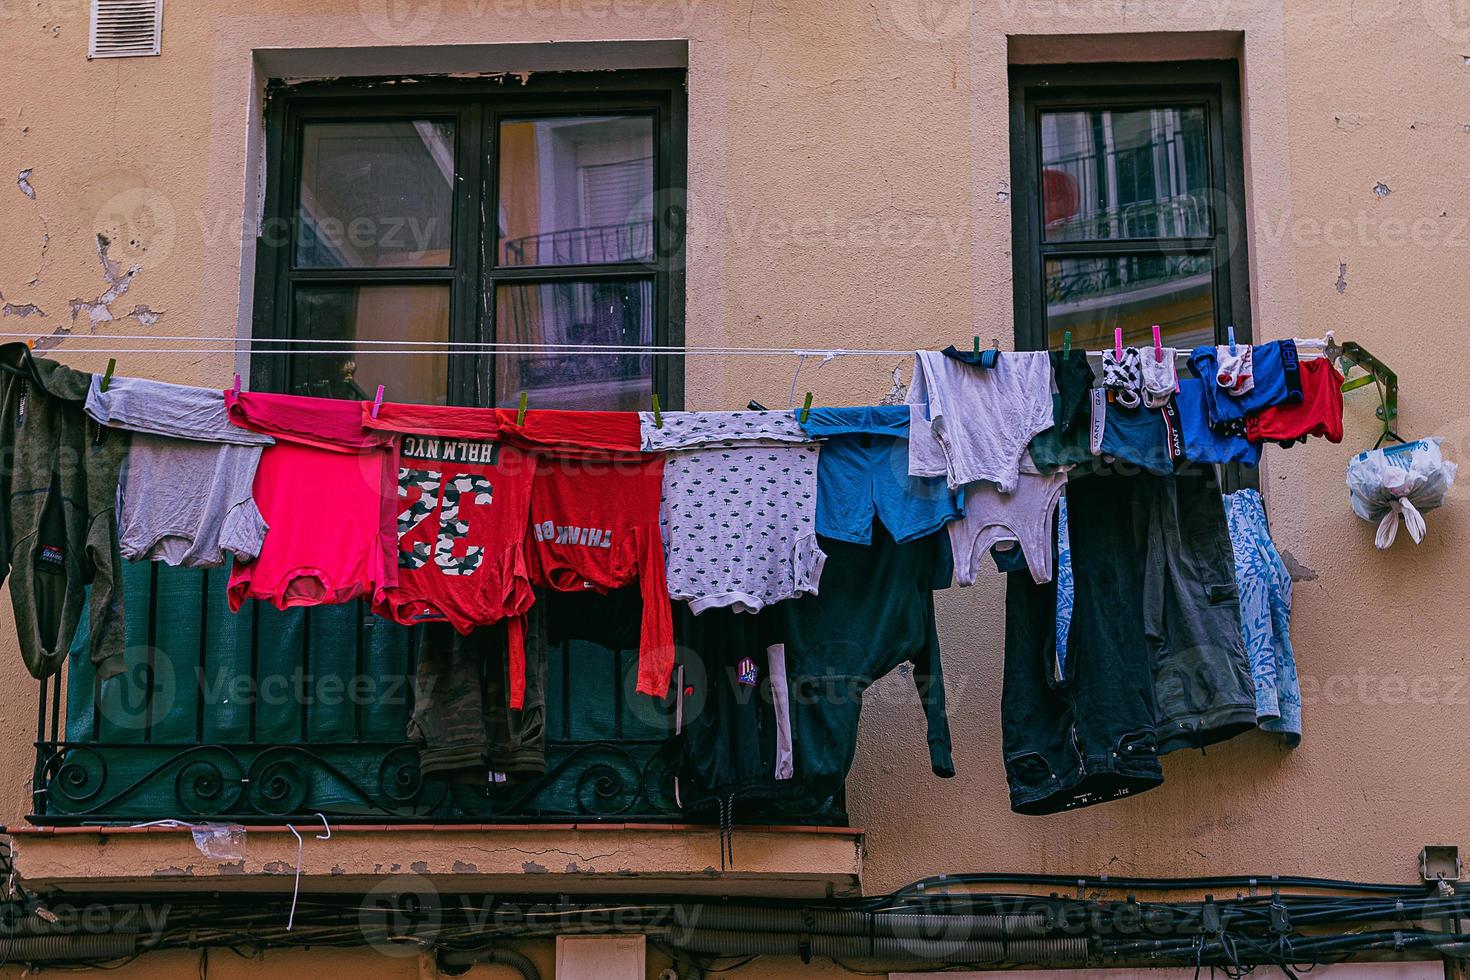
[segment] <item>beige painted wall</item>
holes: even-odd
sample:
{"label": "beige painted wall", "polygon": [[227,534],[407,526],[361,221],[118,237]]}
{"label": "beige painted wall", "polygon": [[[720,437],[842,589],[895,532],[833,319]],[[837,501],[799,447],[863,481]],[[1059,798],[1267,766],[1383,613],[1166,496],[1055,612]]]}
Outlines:
{"label": "beige painted wall", "polygon": [[[93,237],[106,232],[118,269],[139,268],[96,333],[140,332],[135,305],[163,313],[155,328],[179,335],[234,336],[249,312],[241,287],[242,220],[255,214],[254,51],[268,48],[689,38],[690,189],[695,225],[687,263],[690,344],[908,348],[1012,333],[1006,64],[1012,47],[1020,57],[1172,57],[1229,50],[1242,58],[1247,137],[1252,292],[1258,333],[1268,338],[1337,331],[1387,358],[1401,375],[1404,431],[1442,435],[1455,456],[1470,448],[1464,318],[1469,305],[1470,21],[1456,20],[1454,0],[1115,2],[1108,0],[874,0],[827,4],[714,0],[405,0],[168,4],[162,58],[86,62],[86,8],[79,0],[0,0],[0,290],[7,304],[34,304],[44,312],[0,318],[3,331],[89,331],[87,307],[108,289]],[[1166,760],[1166,785],[1134,799],[1047,819],[1011,815],[998,750],[1002,586],[997,576],[941,596],[940,613],[959,777],[945,783],[928,775],[918,710],[897,676],[871,691],[850,792],[853,823],[868,830],[867,889],[877,892],[936,871],[995,870],[1128,874],[1301,873],[1409,881],[1420,843],[1470,844],[1462,807],[1451,803],[1467,751],[1467,520],[1463,491],[1431,518],[1428,539],[1380,554],[1348,507],[1342,477],[1348,455],[1374,440],[1371,394],[1349,395],[1348,441],[1269,453],[1268,498],[1278,544],[1300,571],[1293,633],[1307,699],[1305,743],[1293,753],[1260,736]],[[9,639],[1,640],[0,819],[16,823],[26,811],[35,692]],[[691,409],[785,403],[795,363],[703,359],[690,362]],[[801,374],[820,403],[861,403],[883,395],[898,359],[849,358]],[[196,384],[227,384],[229,358],[127,356],[118,370]],[[1082,43],[1007,42],[1008,35],[1155,34]],[[96,367],[106,356],[73,355],[72,364]],[[32,201],[14,183],[29,168]]]}

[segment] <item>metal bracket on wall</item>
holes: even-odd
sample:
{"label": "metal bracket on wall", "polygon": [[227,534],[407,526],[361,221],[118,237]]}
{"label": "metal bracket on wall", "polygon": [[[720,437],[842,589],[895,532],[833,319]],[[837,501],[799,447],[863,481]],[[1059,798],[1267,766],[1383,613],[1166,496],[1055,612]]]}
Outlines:
{"label": "metal bracket on wall", "polygon": [[1344,368],[1344,375],[1350,373],[1353,366],[1361,367],[1367,374],[1345,380],[1341,388],[1344,393],[1372,384],[1377,386],[1380,402],[1376,414],[1383,424],[1383,433],[1379,441],[1388,438],[1403,442],[1396,430],[1398,411],[1398,385],[1396,373],[1383,362],[1355,342],[1346,342],[1339,348],[1329,348],[1327,356],[1339,358]]}

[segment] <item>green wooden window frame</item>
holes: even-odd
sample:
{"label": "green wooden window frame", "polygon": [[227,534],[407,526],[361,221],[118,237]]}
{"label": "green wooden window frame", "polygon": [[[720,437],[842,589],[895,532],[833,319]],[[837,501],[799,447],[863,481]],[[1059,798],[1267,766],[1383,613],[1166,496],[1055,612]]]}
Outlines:
{"label": "green wooden window frame", "polygon": [[[1013,66],[1010,72],[1010,137],[1012,188],[1012,255],[1017,349],[1047,349],[1044,265],[1049,258],[1075,256],[1200,254],[1209,256],[1212,264],[1214,325],[1217,342],[1224,342],[1226,328],[1233,323],[1238,340],[1249,342],[1252,332],[1246,237],[1245,193],[1238,64],[1233,61],[1189,61],[1162,63]],[[1195,238],[1121,238],[1081,241],[1047,241],[1044,235],[1041,191],[1042,173],[1040,117],[1043,112],[1062,110],[1154,108],[1202,108],[1206,114],[1212,190],[1212,234]]]}
{"label": "green wooden window frame", "polygon": [[[266,98],[267,171],[263,220],[257,240],[253,330],[256,338],[298,338],[292,315],[294,290],[308,284],[356,285],[430,283],[449,286],[449,341],[454,342],[496,342],[495,287],[511,283],[540,284],[584,280],[599,282],[652,279],[654,345],[678,348],[684,340],[684,243],[687,171],[687,107],[683,70],[640,71],[541,73],[524,78],[446,79],[328,81],[304,84],[271,83]],[[653,120],[654,172],[653,257],[648,260],[600,264],[508,266],[495,263],[496,237],[484,217],[498,213],[496,125],[504,118],[580,115],[647,115]],[[300,182],[302,126],[308,122],[403,120],[408,119],[453,120],[455,135],[451,265],[437,267],[356,269],[300,268],[293,266],[297,193]],[[491,355],[449,357],[447,388],[449,404],[490,405],[507,398],[495,389]],[[293,356],[264,355],[251,359],[251,386],[260,390],[291,391]],[[683,358],[653,356],[653,388],[666,408],[683,407]]]}

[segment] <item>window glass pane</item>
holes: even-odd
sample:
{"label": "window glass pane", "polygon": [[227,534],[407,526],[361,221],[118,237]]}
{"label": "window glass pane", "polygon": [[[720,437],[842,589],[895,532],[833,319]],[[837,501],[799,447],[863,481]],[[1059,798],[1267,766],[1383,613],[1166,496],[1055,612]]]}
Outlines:
{"label": "window glass pane", "polygon": [[[448,369],[446,354],[382,353],[378,344],[353,344],[353,340],[444,342],[449,338],[449,289],[446,284],[342,286],[298,285],[294,292],[294,338],[333,341],[334,353],[308,353],[309,347],[291,358],[291,392],[322,397],[365,399],[373,397],[378,384],[386,385],[385,398],[395,401],[434,404],[446,403]],[[335,352],[344,347],[354,348],[343,352]]]}
{"label": "window glass pane", "polygon": [[1096,350],[1113,346],[1115,328],[1123,328],[1125,346],[1144,346],[1152,343],[1152,324],[1159,324],[1165,345],[1184,348],[1213,342],[1215,324],[1210,254],[1191,255],[1139,255],[1051,258],[1045,260],[1045,297],[1049,347],[1061,347],[1065,331],[1072,331],[1072,346]]}
{"label": "window glass pane", "polygon": [[306,123],[303,127],[299,209],[295,239],[296,267],[365,268],[443,266],[450,264],[452,232],[451,210],[454,175],[454,125],[451,121],[406,120],[398,121]]}
{"label": "window glass pane", "polygon": [[1149,237],[1207,237],[1211,235],[1210,178],[1206,114],[1202,107],[1186,108],[1045,112],[1040,115],[1042,159],[1041,190],[1045,238],[1049,241],[1065,241]]}
{"label": "window glass pane", "polygon": [[576,116],[502,121],[499,128],[498,264],[508,265],[582,264],[648,260],[653,254],[653,121],[648,116]]}
{"label": "window glass pane", "polygon": [[[653,301],[651,280],[612,281],[503,285],[496,289],[497,342],[506,343],[538,343],[648,346],[653,339]],[[500,353],[495,357],[497,398],[500,406],[516,405],[523,390],[532,406],[565,409],[638,411],[648,408],[652,391],[652,356],[646,353],[621,355],[591,352]]]}

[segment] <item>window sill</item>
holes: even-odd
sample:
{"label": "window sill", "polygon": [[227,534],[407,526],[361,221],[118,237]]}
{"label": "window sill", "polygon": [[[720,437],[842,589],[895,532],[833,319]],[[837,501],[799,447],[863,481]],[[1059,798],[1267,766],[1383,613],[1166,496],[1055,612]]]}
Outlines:
{"label": "window sill", "polygon": [[[350,825],[333,828],[330,840],[317,839],[318,827],[296,825],[301,837],[301,892],[352,892],[369,890],[390,875],[417,876],[439,890],[470,892],[584,894],[609,892],[802,898],[859,895],[863,852],[863,832],[852,828],[752,826],[734,829],[735,869],[721,873],[719,831],[701,824],[595,824],[541,825]],[[286,826],[249,827],[237,861],[205,858],[186,827],[91,827],[11,828],[14,861],[27,887],[39,892],[64,893],[149,890],[291,892],[295,880],[297,842]]]}

